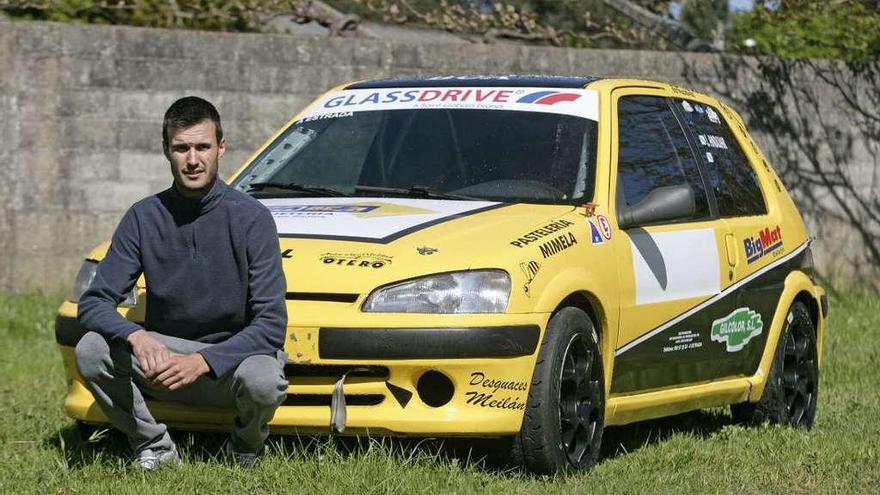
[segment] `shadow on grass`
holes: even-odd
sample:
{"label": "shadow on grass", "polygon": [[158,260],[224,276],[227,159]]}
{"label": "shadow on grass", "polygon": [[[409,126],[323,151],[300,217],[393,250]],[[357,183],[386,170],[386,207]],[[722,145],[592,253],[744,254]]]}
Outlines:
{"label": "shadow on grass", "polygon": [[645,447],[660,444],[676,434],[683,434],[703,439],[709,438],[726,426],[732,424],[732,419],[728,413],[717,410],[699,410],[668,417],[634,423],[622,426],[612,426],[606,427],[603,436],[603,443],[600,455],[600,462],[633,452]]}
{"label": "shadow on grass", "polygon": [[[315,458],[329,454],[340,460],[364,458],[375,454],[377,450],[404,463],[425,462],[442,466],[454,465],[500,476],[521,476],[523,472],[511,464],[511,439],[361,437],[272,435],[267,442],[267,451],[291,460]],[[622,455],[630,454],[642,448],[660,444],[675,435],[683,434],[700,438],[709,438],[732,422],[728,414],[711,410],[693,412],[621,426],[606,427],[599,462],[610,460]],[[44,439],[44,443],[57,451],[68,469],[77,470],[96,464],[127,465],[131,458],[126,439],[116,430],[84,427],[72,423]],[[187,462],[223,462],[222,449],[229,434],[177,431],[170,432]]]}
{"label": "shadow on grass", "polygon": [[105,463],[109,460],[127,458],[127,446],[123,437],[113,430],[84,428],[74,422],[43,438],[43,445],[56,450],[66,468],[76,470],[97,463]]}
{"label": "shadow on grass", "polygon": [[[96,464],[125,465],[131,463],[132,455],[126,438],[119,432],[111,428],[97,427],[75,423],[71,423],[43,439],[43,444],[57,451],[66,467],[73,470],[81,469]],[[171,430],[170,433],[182,455],[188,460],[198,462],[211,462],[222,458],[222,450],[228,434],[220,433],[188,432]]]}

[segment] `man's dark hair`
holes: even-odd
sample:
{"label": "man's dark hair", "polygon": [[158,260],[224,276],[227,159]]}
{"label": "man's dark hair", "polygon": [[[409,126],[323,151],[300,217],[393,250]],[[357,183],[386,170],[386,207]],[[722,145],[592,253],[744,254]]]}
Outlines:
{"label": "man's dark hair", "polygon": [[168,109],[165,114],[162,131],[163,145],[164,149],[168,151],[169,143],[169,134],[171,129],[178,129],[191,126],[199,123],[206,119],[214,122],[216,130],[216,138],[218,143],[222,140],[223,136],[219,113],[213,105],[205,99],[195,96],[188,96],[176,100]]}

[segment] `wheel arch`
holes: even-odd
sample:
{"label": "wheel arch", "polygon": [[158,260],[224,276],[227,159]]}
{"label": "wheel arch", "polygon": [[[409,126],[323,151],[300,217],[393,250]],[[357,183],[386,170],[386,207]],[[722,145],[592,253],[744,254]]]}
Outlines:
{"label": "wheel arch", "polygon": [[820,303],[813,294],[806,290],[801,290],[797,294],[792,302],[800,302],[804,303],[808,310],[813,325],[814,331],[818,332],[820,321]]}
{"label": "wheel arch", "polygon": [[552,314],[556,313],[561,309],[569,306],[578,308],[584,311],[589,316],[593,323],[599,340],[600,348],[605,338],[607,323],[604,308],[596,295],[590,291],[586,290],[579,290],[569,294],[562,299],[553,310]]}
{"label": "wheel arch", "polygon": [[[617,345],[618,313],[619,295],[616,285],[602,282],[595,274],[581,267],[577,268],[572,267],[558,273],[540,293],[540,298],[536,302],[534,312],[549,313],[551,317],[564,307],[571,306],[581,309],[586,312],[593,322],[597,335],[603,366],[606,397],[609,392],[614,363],[614,349]],[[542,339],[546,336],[542,332]]]}
{"label": "wheel arch", "polygon": [[775,352],[785,324],[785,320],[790,307],[796,302],[803,302],[807,308],[814,326],[816,333],[819,361],[821,365],[821,345],[824,324],[820,308],[819,295],[820,290],[806,274],[800,271],[792,271],[785,279],[782,293],[779,298],[769,330],[761,360],[755,374],[749,378],[751,385],[749,400],[753,402],[759,400],[763,393],[770,370]]}
{"label": "wheel arch", "polygon": [[554,314],[564,307],[571,306],[584,310],[590,317],[595,325],[601,346],[604,351],[605,344],[613,344],[609,330],[616,327],[616,314],[607,312],[606,308],[615,308],[616,301],[612,298],[616,296],[616,291],[594,279],[591,273],[581,268],[569,268],[558,273],[547,285],[542,291],[539,299],[534,306],[536,312],[541,312]]}

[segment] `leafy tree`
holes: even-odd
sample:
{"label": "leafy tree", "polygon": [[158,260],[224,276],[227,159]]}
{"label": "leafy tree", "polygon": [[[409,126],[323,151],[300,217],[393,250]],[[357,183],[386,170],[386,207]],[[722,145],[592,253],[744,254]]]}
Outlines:
{"label": "leafy tree", "polygon": [[[863,62],[880,60],[880,1],[840,0],[780,0],[776,2],[762,2],[751,12],[739,14],[734,19],[733,37],[735,50],[792,58],[827,58]],[[754,40],[751,48],[744,42],[748,39]],[[774,3],[779,5],[772,9]]]}
{"label": "leafy tree", "polygon": [[[15,18],[75,22],[123,24],[140,26],[231,31],[261,31],[273,16],[289,14],[300,22],[315,21],[327,27],[332,34],[345,34],[357,30],[359,17],[371,20],[412,24],[448,30],[478,42],[493,42],[499,39],[509,39],[560,46],[697,50],[711,49],[710,42],[719,38],[730,24],[726,0],[675,0],[682,7],[680,23],[667,17],[672,0],[248,0],[49,0],[0,0],[0,12]],[[789,58],[833,58],[857,61],[880,60],[880,0],[758,0],[753,11],[734,15],[727,50],[776,55]],[[748,39],[754,40],[748,48],[743,42]]]}
{"label": "leafy tree", "polygon": [[728,15],[728,0],[688,0],[679,3],[682,4],[681,23],[692,31],[698,38],[708,41],[719,39],[724,37],[725,25]]}

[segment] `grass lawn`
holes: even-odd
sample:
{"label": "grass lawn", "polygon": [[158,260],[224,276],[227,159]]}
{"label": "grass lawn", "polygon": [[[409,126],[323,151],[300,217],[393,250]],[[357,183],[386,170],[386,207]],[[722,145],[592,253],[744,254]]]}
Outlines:
{"label": "grass lawn", "polygon": [[556,479],[540,478],[508,473],[471,461],[460,446],[440,446],[438,442],[363,441],[357,444],[322,439],[273,438],[265,461],[252,471],[241,471],[214,458],[223,436],[177,434],[185,458],[182,467],[145,475],[128,468],[119,436],[106,434],[92,441],[81,441],[72,421],[63,414],[64,378],[60,359],[54,343],[53,324],[58,298],[29,295],[0,295],[0,443],[0,493],[358,493],[683,493],[876,493],[880,486],[880,297],[857,294],[833,298],[825,343],[817,421],[811,432],[774,427],[746,428],[732,425],[726,409],[698,412],[606,430],[603,459],[590,474]]}

